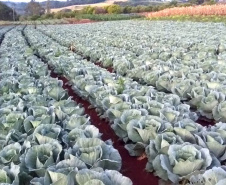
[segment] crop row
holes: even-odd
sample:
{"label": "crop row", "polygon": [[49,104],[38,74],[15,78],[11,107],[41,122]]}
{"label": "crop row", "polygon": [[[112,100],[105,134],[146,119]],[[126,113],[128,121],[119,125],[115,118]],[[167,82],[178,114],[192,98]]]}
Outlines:
{"label": "crop row", "polygon": [[105,142],[101,140],[99,130],[91,124],[88,115],[84,115],[84,108],[79,104],[71,100],[66,91],[62,87],[62,81],[50,77],[48,66],[35,56],[22,35],[23,27],[17,27],[6,34],[4,39],[0,48],[0,119],[1,124],[0,129],[1,134],[0,141],[0,163],[1,167],[0,172],[0,183],[17,185],[22,184],[44,185],[51,184],[76,184],[80,185],[91,184],[105,184],[109,185],[122,184],[132,184],[130,179],[121,175],[118,171],[120,170],[122,161],[119,152],[112,145],[110,140]]}
{"label": "crop row", "polygon": [[60,29],[55,29],[59,26],[41,26],[37,28],[63,45],[73,47],[78,53],[90,58],[92,62],[101,62],[103,66],[107,67],[112,66],[117,73],[131,78],[136,80],[140,83],[154,86],[157,90],[165,92],[170,92],[177,95],[188,104],[195,108],[204,116],[210,119],[214,119],[217,121],[226,121],[224,109],[226,105],[225,99],[226,85],[226,66],[224,59],[226,55],[225,34],[225,26],[221,24],[217,24],[209,23],[205,24],[199,23],[177,23],[147,22],[120,22],[123,24],[117,26],[118,22],[112,23],[101,23],[75,26],[71,25],[66,25]]}
{"label": "crop row", "polygon": [[[176,95],[156,91],[150,86],[142,85],[127,77],[123,77],[114,73],[110,73],[106,70],[93,64],[85,59],[81,56],[68,50],[68,48],[61,45],[49,37],[30,27],[25,28],[25,34],[32,47],[37,53],[44,60],[53,68],[56,73],[63,75],[69,80],[72,87],[77,94],[82,97],[89,100],[93,107],[104,117],[111,121],[115,133],[125,141],[129,143],[125,145],[131,155],[138,156],[143,153],[144,148],[149,161],[146,167],[147,171],[154,171],[156,175],[165,180],[169,180],[175,183],[184,179],[189,179],[192,183],[200,180],[196,176],[191,174],[205,172],[202,178],[206,180],[210,179],[217,183],[220,179],[216,179],[206,178],[205,174],[212,172],[216,175],[217,171],[224,170],[220,162],[225,160],[226,143],[225,132],[225,123],[219,123],[214,126],[206,128],[194,122],[192,119],[197,120],[196,115],[189,110],[189,106],[181,103],[180,98]],[[222,180],[225,178],[225,171]]]}
{"label": "crop row", "polygon": [[217,5],[212,5],[196,6],[182,7],[178,7],[170,8],[156,12],[146,14],[146,16],[150,18],[157,17],[163,17],[179,15],[189,15],[193,16],[198,15],[222,15],[220,16],[226,15],[226,5],[224,4],[219,4]]}

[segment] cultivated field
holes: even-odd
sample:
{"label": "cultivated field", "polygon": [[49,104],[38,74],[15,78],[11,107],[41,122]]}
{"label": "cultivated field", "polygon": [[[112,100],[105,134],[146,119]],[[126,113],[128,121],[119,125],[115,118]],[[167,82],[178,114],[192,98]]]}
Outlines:
{"label": "cultivated field", "polygon": [[226,14],[226,5],[224,4],[219,4],[215,5],[211,5],[197,6],[181,7],[178,7],[170,8],[155,12],[145,14],[150,18],[162,17],[175,16],[179,15],[181,16],[185,15],[194,16],[199,16],[203,15],[207,16],[208,15],[212,15],[225,16]]}
{"label": "cultivated field", "polygon": [[64,9],[77,10],[81,10],[85,7],[87,6],[96,7],[102,7],[111,5],[115,3],[116,2],[126,2],[129,0],[107,0],[104,2],[99,3],[91,4],[77,5],[69,6],[61,8],[51,9],[51,12],[56,12],[60,11]]}
{"label": "cultivated field", "polygon": [[0,163],[2,167],[0,171],[0,183],[16,184],[48,185],[52,184],[77,185],[142,185],[147,184],[156,185],[160,182],[164,184],[209,185],[221,185],[226,184],[226,112],[226,26],[222,23],[203,23],[160,21],[115,21],[85,24],[69,25],[6,26],[0,28],[1,45],[0,50]]}

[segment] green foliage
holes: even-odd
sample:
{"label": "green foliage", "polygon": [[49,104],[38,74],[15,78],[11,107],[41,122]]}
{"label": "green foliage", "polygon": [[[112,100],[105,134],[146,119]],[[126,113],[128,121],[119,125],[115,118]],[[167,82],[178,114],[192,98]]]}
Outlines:
{"label": "green foliage", "polygon": [[208,15],[203,16],[197,15],[191,16],[187,15],[181,16],[182,15],[178,15],[174,16],[163,17],[153,18],[149,19],[152,20],[167,20],[182,21],[186,21],[203,22],[222,22],[226,23],[226,17],[224,16],[213,15],[207,16]]}
{"label": "green foliage", "polygon": [[176,6],[181,7],[185,7],[192,6],[192,3],[188,2],[188,3],[179,4]]}
{"label": "green foliage", "polygon": [[26,16],[20,16],[19,19],[19,21],[25,21],[27,19]]}
{"label": "green foliage", "polygon": [[170,6],[174,6],[175,8],[178,4],[178,2],[174,0],[170,2],[169,5]]}
{"label": "green foliage", "polygon": [[63,12],[62,15],[62,17],[67,18],[71,18],[75,16],[75,13],[73,12]]}
{"label": "green foliage", "polygon": [[47,13],[49,14],[45,14],[40,17],[43,19],[53,19],[54,17],[54,13]]}
{"label": "green foliage", "polygon": [[125,87],[125,80],[124,79],[120,77],[117,82],[117,83],[119,86],[117,89],[118,94],[120,94],[124,91]]}
{"label": "green foliage", "polygon": [[189,2],[192,4],[199,4],[199,0],[190,0]]}
{"label": "green foliage", "polygon": [[33,16],[29,16],[28,20],[34,21],[39,19],[40,17],[40,15],[31,15]]}
{"label": "green foliage", "polygon": [[203,3],[205,5],[212,5],[217,3],[213,0],[208,0]]}
{"label": "green foliage", "polygon": [[114,5],[107,6],[107,8],[106,8],[108,13],[111,14],[118,14],[122,12],[121,7],[118,5],[114,4]]}
{"label": "green foliage", "polygon": [[132,7],[130,6],[126,6],[122,8],[122,13],[130,13],[132,9]]}
{"label": "green foliage", "polygon": [[55,13],[54,18],[56,19],[60,19],[64,17],[62,15],[64,14],[62,12],[59,12]]}
{"label": "green foliage", "polygon": [[[32,20],[36,20],[39,19],[39,20],[54,19],[70,18],[71,18],[75,17],[76,13],[75,11],[68,12],[64,12],[58,11],[60,12],[54,13],[44,14],[40,16],[36,16],[36,19],[32,19]],[[27,20],[31,20],[31,19],[32,18],[27,17]]]}
{"label": "green foliage", "polygon": [[95,8],[90,6],[86,6],[86,7],[82,9],[82,13],[85,14],[93,14],[93,13],[95,10]]}
{"label": "green foliage", "polygon": [[106,14],[107,12],[108,11],[104,8],[100,7],[95,7],[93,13],[94,14]]}
{"label": "green foliage", "polygon": [[124,14],[79,14],[81,15],[76,15],[75,18],[79,20],[80,19],[88,19],[96,21],[107,21],[122,20],[126,20],[142,18],[144,17],[140,15]]}
{"label": "green foliage", "polygon": [[55,57],[60,57],[58,56],[62,55],[62,53],[59,49],[59,47],[56,53],[55,52]]}

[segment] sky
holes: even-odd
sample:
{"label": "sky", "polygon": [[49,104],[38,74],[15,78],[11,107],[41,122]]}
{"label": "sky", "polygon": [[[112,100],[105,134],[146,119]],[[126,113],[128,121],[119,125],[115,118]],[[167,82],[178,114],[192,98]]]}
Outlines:
{"label": "sky", "polygon": [[[8,1],[14,2],[30,2],[30,0],[11,0]],[[39,2],[45,1],[47,0],[36,0],[34,1]],[[7,1],[9,0],[1,0],[0,1]],[[65,0],[59,0],[62,1],[67,1]]]}

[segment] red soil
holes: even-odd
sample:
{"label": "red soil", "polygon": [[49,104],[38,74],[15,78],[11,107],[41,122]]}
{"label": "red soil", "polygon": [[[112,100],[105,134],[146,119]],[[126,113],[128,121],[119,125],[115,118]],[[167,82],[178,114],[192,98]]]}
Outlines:
{"label": "red soil", "polygon": [[200,117],[196,122],[202,125],[203,126],[208,126],[206,127],[210,126],[212,126],[216,123],[215,122],[214,120],[210,120],[204,117]]}
{"label": "red soil", "polygon": [[94,64],[102,68],[105,68],[108,72],[113,73],[114,71],[113,67],[109,67],[107,68],[103,66],[100,62],[97,62]]}
{"label": "red soil", "polygon": [[158,183],[159,178],[155,176],[151,173],[149,173],[145,171],[145,167],[147,162],[147,158],[140,160],[138,160],[138,158],[130,156],[128,152],[124,147],[125,143],[118,138],[110,126],[110,123],[106,121],[99,118],[95,109],[88,109],[89,105],[91,104],[87,101],[82,99],[81,97],[77,96],[69,85],[66,85],[68,81],[65,77],[59,76],[53,72],[51,72],[51,76],[58,79],[63,81],[64,83],[63,88],[67,90],[69,95],[73,98],[72,99],[78,103],[82,104],[85,109],[85,113],[90,116],[91,120],[91,123],[96,126],[103,135],[102,134],[102,139],[105,141],[109,139],[113,140],[113,145],[119,152],[122,158],[122,166],[121,173],[125,176],[129,177],[132,181],[134,185],[157,185]]}

